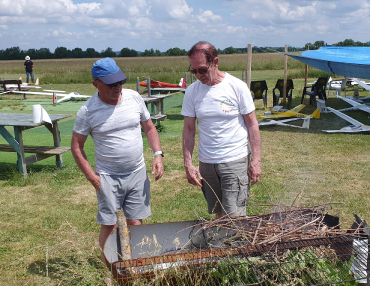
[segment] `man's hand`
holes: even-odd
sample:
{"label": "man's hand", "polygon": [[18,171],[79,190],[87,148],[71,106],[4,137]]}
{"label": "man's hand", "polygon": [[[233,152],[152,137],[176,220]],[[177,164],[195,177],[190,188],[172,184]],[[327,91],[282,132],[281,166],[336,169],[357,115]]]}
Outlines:
{"label": "man's hand", "polygon": [[186,173],[188,182],[196,186],[202,187],[202,185],[200,181],[201,180],[203,179],[200,173],[199,169],[198,169],[192,165],[188,166],[185,166]]}
{"label": "man's hand", "polygon": [[252,160],[250,164],[248,172],[249,178],[252,182],[252,185],[256,183],[260,180],[261,172],[261,165],[260,161],[254,161]]}
{"label": "man's hand", "polygon": [[162,177],[164,173],[164,168],[163,164],[162,157],[161,155],[157,155],[154,159],[152,166],[152,174],[155,174],[157,172],[155,179],[156,181]]}
{"label": "man's hand", "polygon": [[101,179],[100,176],[95,174],[95,176],[93,178],[89,179],[89,180],[93,186],[98,192],[100,194],[101,183]]}

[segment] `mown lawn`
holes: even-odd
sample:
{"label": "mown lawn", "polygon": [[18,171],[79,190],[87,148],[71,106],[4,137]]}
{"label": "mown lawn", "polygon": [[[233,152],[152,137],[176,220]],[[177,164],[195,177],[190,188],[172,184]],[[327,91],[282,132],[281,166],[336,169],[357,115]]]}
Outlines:
{"label": "mown lawn", "polygon": [[[95,223],[97,209],[95,191],[76,166],[70,152],[63,155],[64,168],[55,168],[53,157],[28,167],[29,175],[25,180],[15,169],[16,155],[12,153],[0,153],[0,206],[0,285],[104,285],[104,278],[110,274],[100,261],[98,241],[99,225]],[[353,223],[353,211],[369,221],[369,199],[370,183],[368,173],[370,162],[369,135],[324,134],[321,130],[341,128],[347,125],[345,121],[331,114],[323,114],[320,119],[311,120],[311,128],[307,130],[273,126],[261,128],[262,144],[262,174],[261,182],[252,187],[247,212],[251,214],[270,211],[274,205],[291,204],[312,206],[318,204],[333,203],[330,214],[339,216],[344,229]],[[198,215],[207,219],[213,218],[206,213],[206,204],[200,189],[187,183],[183,163],[181,145],[183,118],[180,113],[183,95],[177,94],[165,101],[165,110],[168,117],[162,124],[163,128],[160,136],[164,152],[165,176],[156,183],[150,174],[152,214],[144,223],[157,223],[198,219]],[[53,107],[50,99],[30,96],[26,101],[8,98],[0,100],[0,112],[31,112],[33,104],[40,102],[48,112],[75,114],[82,102],[67,102]],[[43,126],[25,132],[24,139],[26,144],[50,145],[52,138]],[[251,79],[267,79],[269,88],[268,97],[268,107],[272,106],[272,89],[277,79],[283,76],[282,71],[256,71]],[[60,122],[62,146],[69,146],[74,122],[74,116]],[[295,79],[293,107],[299,104],[303,85],[303,79]],[[90,84],[69,85],[68,91],[84,89],[80,94],[93,94]],[[151,170],[152,152],[144,139],[145,156],[148,172]],[[351,116],[369,125],[368,114],[360,112],[347,112]],[[348,106],[331,95],[326,105],[337,108]],[[94,164],[93,142],[89,139],[86,144],[86,150],[89,161]],[[263,114],[262,101],[256,101],[257,114]],[[309,114],[315,109],[307,106],[302,112]],[[54,84],[53,88],[61,88],[62,84]],[[241,78],[241,71],[232,73]],[[135,90],[135,83],[127,85]],[[1,137],[0,143],[5,143]]]}

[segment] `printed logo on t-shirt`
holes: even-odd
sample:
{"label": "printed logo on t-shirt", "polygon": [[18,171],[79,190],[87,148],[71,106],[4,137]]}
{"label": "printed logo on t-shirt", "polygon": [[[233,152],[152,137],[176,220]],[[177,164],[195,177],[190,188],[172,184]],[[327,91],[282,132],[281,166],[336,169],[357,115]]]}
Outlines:
{"label": "printed logo on t-shirt", "polygon": [[231,113],[229,112],[233,109],[234,105],[229,99],[225,99],[227,100],[222,101],[220,105],[221,108],[224,113]]}

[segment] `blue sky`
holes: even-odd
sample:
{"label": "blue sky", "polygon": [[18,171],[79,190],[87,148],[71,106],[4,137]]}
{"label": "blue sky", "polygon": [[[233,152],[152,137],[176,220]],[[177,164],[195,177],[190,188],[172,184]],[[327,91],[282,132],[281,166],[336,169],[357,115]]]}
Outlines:
{"label": "blue sky", "polygon": [[95,48],[98,52],[110,47],[116,52],[126,47],[140,51],[151,48],[163,51],[176,47],[187,50],[196,42],[202,40],[208,41],[221,49],[231,46],[239,48],[252,44],[259,46],[281,46],[288,45],[302,48],[306,43],[321,40],[331,44],[348,39],[364,42],[370,41],[370,34],[367,29],[370,25],[370,4],[365,0],[308,1],[304,0],[155,0],[100,0],[96,1],[70,0],[0,0],[0,49],[18,46],[23,50],[34,48],[49,48],[53,53],[56,47],[78,48]]}

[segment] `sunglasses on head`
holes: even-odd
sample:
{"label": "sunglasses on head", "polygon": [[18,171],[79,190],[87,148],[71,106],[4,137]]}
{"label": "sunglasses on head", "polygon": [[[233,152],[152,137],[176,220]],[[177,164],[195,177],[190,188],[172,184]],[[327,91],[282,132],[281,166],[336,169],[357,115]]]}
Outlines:
{"label": "sunglasses on head", "polygon": [[198,74],[196,73],[203,74],[207,73],[208,70],[213,62],[213,60],[212,60],[209,65],[208,68],[192,69],[190,64],[189,69],[188,71],[193,74]]}

